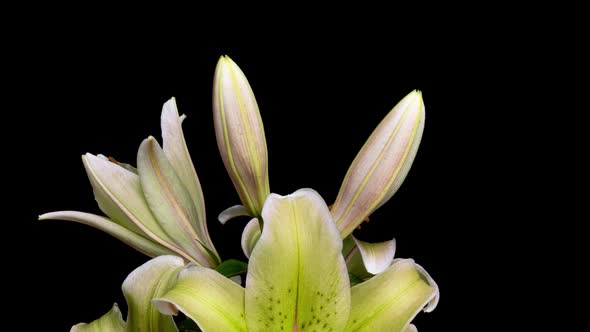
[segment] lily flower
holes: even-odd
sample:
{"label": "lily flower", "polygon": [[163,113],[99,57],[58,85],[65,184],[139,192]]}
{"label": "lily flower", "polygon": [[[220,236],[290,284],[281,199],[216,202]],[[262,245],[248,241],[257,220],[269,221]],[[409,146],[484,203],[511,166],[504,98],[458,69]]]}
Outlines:
{"label": "lily flower", "polygon": [[[374,211],[390,199],[400,186],[408,173],[417,152],[424,128],[425,111],[421,91],[413,91],[400,101],[379,124],[352,163],[342,184],[335,202],[331,208],[331,212],[345,242],[344,254],[350,271],[368,278],[383,271],[391,265],[395,251],[395,239],[375,244],[360,241],[351,235],[352,231],[360,225]],[[261,231],[258,219],[254,218],[247,225],[242,235],[242,249],[248,258],[260,235]],[[364,262],[364,266],[356,264]]]}
{"label": "lily flower", "polygon": [[269,188],[267,151],[264,130],[257,103],[251,88],[245,76],[236,63],[226,56],[222,56],[219,60],[215,73],[213,89],[213,107],[215,131],[218,147],[226,169],[243,204],[231,207],[219,215],[219,220],[224,223],[231,218],[242,215],[259,217],[264,203],[270,192]]}
{"label": "lily flower", "polygon": [[182,258],[174,256],[161,256],[151,260],[134,270],[124,281],[122,288],[128,307],[127,321],[123,321],[121,313],[116,303],[110,311],[100,318],[90,323],[81,323],[73,326],[70,332],[124,332],[128,331],[141,332],[157,331],[162,332],[179,332],[172,318],[168,315],[163,315],[154,308],[151,302],[152,298],[162,296],[176,281],[178,274],[185,266]]}
{"label": "lily flower", "polygon": [[389,200],[399,188],[408,173],[417,152],[423,133],[425,114],[421,91],[413,91],[400,101],[379,124],[357,155],[346,174],[336,199],[331,209],[332,214],[344,239],[356,228],[373,212]]}
{"label": "lily flower", "polygon": [[[364,221],[368,219],[369,215],[389,200],[399,188],[407,175],[418,150],[424,128],[425,110],[421,92],[413,91],[400,101],[389,113],[376,128],[355,158],[348,171],[342,184],[335,202],[331,208],[331,212],[345,241],[345,249],[344,254],[347,258],[347,264],[349,271],[365,280],[383,271],[392,263],[395,252],[395,239],[375,244],[359,241],[350,233]],[[438,300],[438,288],[437,295],[428,309],[433,310]]]}
{"label": "lily flower", "polygon": [[251,254],[245,289],[213,270],[197,266],[188,267],[179,274],[177,282],[160,297],[153,300],[155,307],[163,314],[176,315],[180,310],[197,323],[204,332],[263,331],[300,331],[315,330],[341,332],[346,331],[411,331],[416,329],[409,322],[435,295],[435,289],[426,275],[410,258],[397,260],[383,272],[369,280],[351,288],[344,258],[341,253],[342,241],[340,233],[327,206],[318,193],[310,189],[302,189],[288,196],[270,195],[265,203],[261,214],[265,223],[259,239]]}
{"label": "lily flower", "polygon": [[181,124],[185,116],[179,116],[174,97],[164,104],[161,119],[163,142],[163,149],[152,136],[143,141],[138,152],[137,169],[100,155],[96,156],[88,153],[82,157],[83,163],[94,192],[95,198],[100,208],[109,218],[92,214],[74,211],[66,211],[54,212],[41,215],[39,219],[56,219],[67,220],[89,225],[106,232],[149,256],[155,257],[161,255],[173,254],[182,257],[186,261],[208,267],[215,267],[221,262],[207,231],[204,202],[201,186],[186,146]]}

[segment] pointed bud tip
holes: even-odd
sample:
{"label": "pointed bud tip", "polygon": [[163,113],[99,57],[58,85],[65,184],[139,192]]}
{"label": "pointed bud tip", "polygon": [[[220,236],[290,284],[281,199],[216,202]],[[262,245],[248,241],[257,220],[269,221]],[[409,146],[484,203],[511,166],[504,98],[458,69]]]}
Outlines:
{"label": "pointed bud tip", "polygon": [[220,56],[217,63],[217,67],[218,67],[225,64],[228,60],[231,61],[231,60],[226,54]]}
{"label": "pointed bud tip", "polygon": [[420,98],[422,98],[422,91],[418,89],[414,89],[413,91],[408,94],[408,96],[416,96]]}

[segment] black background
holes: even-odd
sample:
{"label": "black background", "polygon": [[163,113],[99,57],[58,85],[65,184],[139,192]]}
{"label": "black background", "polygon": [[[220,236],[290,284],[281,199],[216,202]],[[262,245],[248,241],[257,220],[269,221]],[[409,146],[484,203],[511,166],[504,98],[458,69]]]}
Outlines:
{"label": "black background", "polygon": [[191,20],[179,22],[164,15],[155,29],[126,23],[126,19],[88,20],[84,17],[42,22],[16,44],[20,51],[12,69],[20,73],[14,85],[19,88],[19,107],[10,116],[17,116],[27,138],[20,140],[15,158],[28,166],[25,184],[17,189],[17,197],[26,197],[25,214],[19,209],[19,224],[25,225],[28,250],[21,261],[37,280],[25,288],[35,299],[34,310],[24,310],[33,325],[42,322],[44,331],[67,331],[72,324],[98,319],[115,302],[126,307],[119,287],[127,275],[148,258],[96,229],[68,222],[35,220],[40,213],[62,210],[76,210],[100,214],[79,157],[86,152],[101,153],[134,164],[139,143],[150,134],[160,139],[159,120],[162,104],[174,95],[180,111],[188,116],[182,127],[203,188],[210,230],[215,245],[223,259],[243,258],[239,244],[241,231],[247,220],[239,219],[222,226],[216,220],[217,213],[239,201],[216,149],[211,106],[211,87],[216,61],[223,54],[229,55],[244,70],[256,95],[265,127],[269,158],[271,192],[287,194],[304,187],[315,188],[329,204],[334,200],[347,168],[376,125],[401,98],[414,89],[422,90],[426,108],[426,126],[417,158],[401,189],[356,234],[363,240],[381,241],[396,237],[398,248],[396,256],[413,258],[427,269],[441,287],[441,301],[434,313],[418,315],[414,322],[421,331],[469,329],[466,320],[478,320],[475,308],[480,292],[479,265],[494,249],[487,246],[487,238],[504,236],[495,220],[496,210],[488,207],[490,190],[501,188],[495,177],[497,138],[492,142],[489,119],[497,110],[492,106],[501,89],[489,81],[500,76],[506,54],[496,47],[495,39],[484,32],[475,33],[477,38],[468,37],[463,28],[399,29],[386,23],[359,31],[357,23],[346,28],[327,24],[306,31],[303,17],[291,32],[276,29],[276,22],[252,33],[238,27],[222,31],[218,25],[195,26]]}

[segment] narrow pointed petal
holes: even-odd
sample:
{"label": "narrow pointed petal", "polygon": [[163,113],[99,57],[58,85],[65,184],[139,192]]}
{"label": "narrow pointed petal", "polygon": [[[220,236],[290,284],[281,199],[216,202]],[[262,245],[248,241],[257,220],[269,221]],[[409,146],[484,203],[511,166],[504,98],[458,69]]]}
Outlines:
{"label": "narrow pointed petal", "polygon": [[404,331],[410,322],[415,316],[435,295],[435,288],[429,284],[428,280],[421,274],[413,260],[409,259],[396,260],[387,270],[365,282],[351,288],[351,296],[352,300],[349,320],[345,332],[384,331],[400,332]]}
{"label": "narrow pointed petal", "polygon": [[236,217],[241,216],[251,216],[251,215],[246,208],[242,205],[235,205],[223,211],[219,214],[218,219],[222,225],[223,224],[224,224],[229,220]]}
{"label": "narrow pointed petal", "polygon": [[106,331],[113,332],[123,332],[127,331],[125,322],[122,318],[121,312],[117,304],[115,303],[110,311],[104,315],[100,318],[90,323],[80,323],[76,325],[71,328],[70,332],[102,332]]}
{"label": "narrow pointed petal", "polygon": [[[205,248],[194,228],[198,220],[196,210],[188,192],[176,174],[159,145],[152,136],[142,142],[138,152],[138,168],[141,185],[146,200],[151,210],[162,228],[171,239],[197,262],[202,265],[209,267],[215,267],[219,260],[214,248]],[[209,252],[213,253],[212,257]]]}
{"label": "narrow pointed petal", "polygon": [[246,257],[249,258],[253,250],[261,235],[260,223],[257,218],[252,218],[248,223],[244,229],[242,234],[241,243],[242,249]]}
{"label": "narrow pointed petal", "polygon": [[213,270],[198,266],[191,266],[180,273],[179,278],[172,288],[160,297],[153,300],[154,305],[162,314],[175,315],[181,311],[196,323],[204,332],[247,332],[244,311],[244,289],[232,281]]}
{"label": "narrow pointed petal", "polygon": [[132,272],[125,280],[122,286],[122,289],[128,305],[128,313],[127,322],[129,331],[146,332],[156,331],[167,332],[177,332],[178,330],[171,316],[161,314],[150,302],[153,298],[162,296],[176,281],[179,273],[184,267],[184,261],[179,257],[168,255],[155,258],[142,265]]}
{"label": "narrow pointed petal", "polygon": [[196,218],[194,227],[201,241],[209,248],[214,248],[207,229],[204,199],[200,182],[195,169],[188,150],[181,125],[183,117],[180,117],[176,104],[175,98],[172,98],[164,104],[161,117],[161,123],[163,142],[163,151],[180,180],[187,190],[195,207],[196,213]]}
{"label": "narrow pointed petal", "polygon": [[370,243],[358,240],[352,236],[352,237],[358,248],[366,269],[370,274],[379,274],[388,268],[391,264],[394,258],[396,247],[396,243],[395,239],[377,243]]}
{"label": "narrow pointed petal", "polygon": [[368,216],[375,210],[390,199],[400,186],[408,173],[416,154],[420,143],[424,126],[425,113],[421,92],[413,91],[400,101],[380,123],[364,145],[352,163],[346,175],[331,211],[343,237],[347,236]]}
{"label": "narrow pointed petal", "polygon": [[[108,206],[108,211],[102,210],[112,219],[120,224],[124,227],[133,224],[144,234],[155,242],[173,251],[178,255],[190,261],[195,260],[181,250],[164,231],[154,217],[143,195],[139,177],[138,175],[123,168],[105,158],[98,157],[88,153],[82,158],[92,184],[98,189],[94,192],[100,192],[100,198],[103,203],[102,209]],[[120,221],[124,219],[128,221],[124,223]]]}
{"label": "narrow pointed petal", "polygon": [[267,150],[263,126],[258,107],[252,90],[245,76],[239,67],[227,56],[219,58],[215,73],[213,91],[213,102],[214,120],[217,142],[223,162],[238,193],[241,201],[251,216],[259,217],[266,198],[270,193],[269,188],[267,158]]}
{"label": "narrow pointed petal", "polygon": [[154,242],[153,241],[123,227],[106,218],[97,215],[74,211],[61,211],[57,212],[47,213],[39,216],[39,220],[66,220],[88,225],[103,231],[141,252],[149,256],[154,257],[162,255],[166,255],[175,254],[171,250]]}
{"label": "narrow pointed petal", "polygon": [[246,317],[249,331],[306,331],[310,330],[333,331],[342,331],[346,323],[350,308],[349,279],[341,252],[342,248],[342,240],[325,203],[318,193],[310,189],[301,189],[291,195],[285,196],[271,194],[264,205],[262,216],[265,222],[261,236],[251,255],[246,285]]}

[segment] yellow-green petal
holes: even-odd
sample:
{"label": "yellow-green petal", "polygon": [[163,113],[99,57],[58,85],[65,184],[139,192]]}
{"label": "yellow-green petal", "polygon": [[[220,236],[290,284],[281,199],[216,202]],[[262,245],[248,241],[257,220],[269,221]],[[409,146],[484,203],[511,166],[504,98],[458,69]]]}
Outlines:
{"label": "yellow-green petal", "polygon": [[247,332],[244,311],[244,289],[232,281],[213,270],[198,266],[191,266],[180,273],[179,279],[171,289],[160,297],[153,300],[154,305],[163,313],[169,315],[176,315],[179,310],[193,320],[205,332]]}
{"label": "yellow-green petal", "polygon": [[155,258],[142,265],[132,272],[125,280],[122,286],[123,293],[127,301],[128,307],[128,313],[127,322],[129,331],[140,332],[150,332],[154,331],[165,332],[174,332],[178,331],[172,317],[162,314],[153,306],[151,301],[153,298],[162,296],[176,281],[179,273],[184,267],[184,261],[179,257],[167,255]]}
{"label": "yellow-green petal", "polygon": [[341,252],[342,248],[342,241],[327,206],[318,193],[310,189],[302,189],[288,196],[270,195],[265,204],[262,213],[264,224],[261,236],[251,255],[246,285],[246,316],[249,332],[270,331],[342,331],[346,323],[350,308],[349,278]]}
{"label": "yellow-green petal", "polygon": [[417,267],[412,259],[397,259],[388,269],[368,280],[351,288],[351,308],[349,320],[345,332],[385,331],[398,332],[404,331],[414,317],[435,295],[436,290]]}
{"label": "yellow-green petal", "polygon": [[143,141],[139,148],[137,161],[139,176],[143,193],[152,213],[156,216],[160,226],[172,241],[191,257],[193,262],[209,267],[215,267],[219,261],[214,248],[205,248],[193,226],[197,223],[197,211],[188,192],[171,165],[160,146],[152,136]]}
{"label": "yellow-green petal", "polygon": [[76,325],[71,328],[70,332],[123,332],[127,331],[125,321],[123,321],[121,313],[117,304],[115,303],[110,311],[108,312],[100,318],[90,323],[80,323]]}

